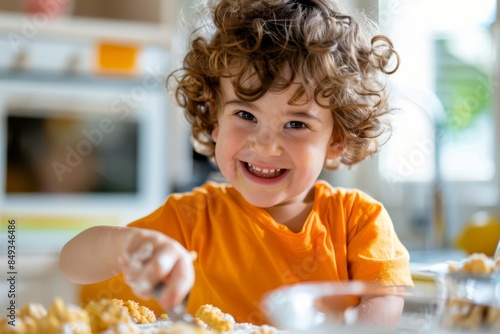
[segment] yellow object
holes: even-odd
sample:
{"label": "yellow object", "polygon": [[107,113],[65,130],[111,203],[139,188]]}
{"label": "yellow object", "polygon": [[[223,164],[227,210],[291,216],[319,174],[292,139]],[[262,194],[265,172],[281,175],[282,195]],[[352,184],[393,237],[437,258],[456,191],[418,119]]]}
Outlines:
{"label": "yellow object", "polygon": [[129,312],[130,310],[121,303],[120,300],[114,299],[102,299],[98,301],[92,301],[86,305],[85,310],[87,312],[89,319],[89,323],[93,333],[119,333],[123,331],[125,333],[137,333],[134,320]]}
{"label": "yellow object", "polygon": [[469,254],[478,253],[482,253],[488,256],[493,256],[498,242],[500,238],[500,219],[486,212],[478,212],[471,217],[455,241],[455,246],[460,249],[463,250]]}
{"label": "yellow object", "polygon": [[83,285],[80,287],[79,296],[81,305],[86,305],[94,300],[97,301],[104,299],[111,299],[113,298],[127,300],[132,300],[152,310],[156,314],[161,314],[165,312],[159,304],[156,299],[152,298],[146,300],[135,296],[130,287],[125,282],[123,274],[119,274],[107,280],[91,284]]}
{"label": "yellow object", "polygon": [[210,304],[204,304],[206,305],[201,305],[196,313],[196,318],[200,321],[207,325],[214,330],[218,332],[228,332],[233,330],[234,326],[234,319],[221,311],[219,308],[214,306]]}
{"label": "yellow object", "polygon": [[135,323],[142,324],[152,323],[156,321],[156,316],[154,312],[145,306],[141,305],[135,301],[129,300],[125,301],[120,299],[113,299],[112,301],[117,304],[121,307],[126,307],[130,316],[131,316]]}
{"label": "yellow object", "polygon": [[113,43],[101,43],[97,45],[98,57],[98,72],[101,73],[132,74],[136,71],[137,63],[137,58],[139,51],[139,47],[132,45],[128,45]]}
{"label": "yellow object", "polygon": [[75,231],[80,231],[96,225],[111,225],[118,226],[122,224],[122,222],[118,216],[110,214],[108,215],[82,215],[84,214],[65,215],[33,213],[34,214],[22,214],[11,212],[0,212],[0,233],[4,232],[8,225],[16,225],[16,229],[20,229],[24,232],[31,231],[45,231],[49,232],[60,231],[64,231],[73,233]]}

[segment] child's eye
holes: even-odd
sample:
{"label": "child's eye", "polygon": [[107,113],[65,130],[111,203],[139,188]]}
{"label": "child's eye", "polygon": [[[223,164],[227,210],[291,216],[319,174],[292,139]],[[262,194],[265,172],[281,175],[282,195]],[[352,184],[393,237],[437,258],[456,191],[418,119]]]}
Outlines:
{"label": "child's eye", "polygon": [[256,121],[256,118],[251,113],[244,111],[240,111],[236,113],[240,118],[251,121]]}
{"label": "child's eye", "polygon": [[307,128],[307,125],[305,123],[298,121],[289,121],[285,126],[285,128],[292,128],[294,129]]}

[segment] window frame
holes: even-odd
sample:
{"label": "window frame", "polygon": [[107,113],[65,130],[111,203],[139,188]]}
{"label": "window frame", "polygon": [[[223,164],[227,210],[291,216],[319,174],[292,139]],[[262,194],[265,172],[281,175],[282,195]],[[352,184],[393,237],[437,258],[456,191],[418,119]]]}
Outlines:
{"label": "window frame", "polygon": [[[396,230],[400,236],[407,244],[409,248],[447,248],[452,246],[454,240],[473,213],[480,211],[487,211],[500,217],[500,83],[500,0],[496,0],[496,19],[492,26],[492,32],[495,54],[493,66],[493,74],[492,113],[494,125],[494,152],[495,174],[491,181],[449,181],[437,180],[422,183],[408,182],[392,184],[381,176],[379,168],[379,155],[365,162],[351,170],[342,169],[332,173],[327,176],[332,183],[338,186],[354,187],[362,189],[384,204],[393,218]],[[353,0],[351,4],[356,8],[368,13],[371,17],[377,19],[375,8],[379,8],[379,0]],[[419,226],[418,214],[416,218],[414,210],[427,210],[431,219],[426,226]],[[392,15],[397,15],[398,7],[407,4],[397,0],[391,1]],[[409,199],[412,193],[425,197],[422,203],[416,204]],[[436,221],[436,214],[442,211],[446,225],[439,227]],[[412,244],[416,230],[421,232],[424,239]],[[379,11],[378,18],[382,21],[384,14]],[[437,205],[440,200],[443,205]]]}

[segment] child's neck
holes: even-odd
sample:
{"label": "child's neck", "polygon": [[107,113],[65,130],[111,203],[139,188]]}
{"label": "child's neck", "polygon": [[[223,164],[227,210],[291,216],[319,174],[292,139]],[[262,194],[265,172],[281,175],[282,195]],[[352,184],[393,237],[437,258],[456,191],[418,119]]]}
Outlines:
{"label": "child's neck", "polygon": [[302,201],[296,201],[275,206],[265,209],[273,218],[277,223],[287,226],[292,232],[297,233],[301,231],[311,211],[314,201],[314,189],[311,189],[306,195]]}

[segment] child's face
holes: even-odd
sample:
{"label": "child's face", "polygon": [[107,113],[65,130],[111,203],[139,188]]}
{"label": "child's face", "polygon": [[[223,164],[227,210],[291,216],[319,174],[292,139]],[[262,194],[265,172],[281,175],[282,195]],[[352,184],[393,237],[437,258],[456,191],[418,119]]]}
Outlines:
{"label": "child's face", "polygon": [[[284,92],[269,92],[257,101],[247,103],[237,98],[230,80],[223,77],[221,84],[223,95],[218,123],[211,136],[216,143],[215,154],[216,161],[223,175],[242,195],[247,201],[258,207],[269,208],[277,205],[303,201],[323,168],[325,159],[336,159],[339,153],[338,144],[332,139],[333,119],[330,110],[321,107],[312,100],[305,103],[305,96],[293,106],[288,103],[299,85],[293,85]],[[307,96],[312,96],[310,91]]]}

